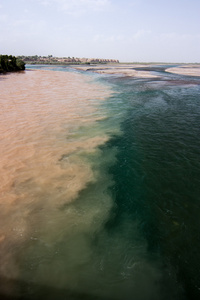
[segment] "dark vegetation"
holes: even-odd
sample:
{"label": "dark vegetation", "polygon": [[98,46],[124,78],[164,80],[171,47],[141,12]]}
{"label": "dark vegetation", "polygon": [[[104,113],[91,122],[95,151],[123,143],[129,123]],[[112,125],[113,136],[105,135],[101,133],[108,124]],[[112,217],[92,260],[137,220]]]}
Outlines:
{"label": "dark vegetation", "polygon": [[0,55],[0,73],[10,72],[17,71],[25,70],[25,62],[19,58],[14,57],[16,56],[8,55]]}

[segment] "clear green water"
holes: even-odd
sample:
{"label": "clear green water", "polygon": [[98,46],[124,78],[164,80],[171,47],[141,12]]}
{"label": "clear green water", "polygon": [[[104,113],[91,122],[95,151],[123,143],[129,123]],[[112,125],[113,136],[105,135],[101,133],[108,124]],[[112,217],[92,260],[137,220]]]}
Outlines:
{"label": "clear green water", "polygon": [[199,299],[200,295],[200,134],[200,82],[198,78],[168,74],[164,72],[164,66],[155,71],[160,75],[160,79],[141,79],[100,76],[94,74],[95,80],[112,87],[114,94],[99,106],[99,111],[106,118],[97,122],[95,127],[78,129],[76,138],[89,133],[94,136],[98,132],[105,132],[111,138],[93,153],[83,154],[84,158],[98,175],[96,181],[88,185],[74,202],[60,207],[60,214],[49,216],[51,223],[63,224],[61,231],[53,233],[54,239],[48,239],[46,229],[41,228],[23,250],[19,262],[21,270],[21,278],[18,283],[20,299],[67,299],[132,300]]}
{"label": "clear green water", "polygon": [[[117,207],[115,218],[108,223],[108,228],[112,232],[124,222],[138,222],[138,231],[147,243],[147,253],[148,259],[157,259],[161,265],[157,268],[162,272],[162,278],[160,282],[161,294],[158,299],[198,299],[200,295],[200,272],[199,237],[200,223],[199,219],[200,197],[200,141],[199,137],[200,123],[200,95],[199,80],[186,77],[162,74],[162,79],[155,81],[125,80],[119,84],[123,92],[121,96],[127,104],[127,112],[121,126],[123,135],[110,141],[109,145],[117,145],[119,151],[117,157],[118,163],[109,170],[114,176],[115,184],[112,191],[116,198]],[[135,235],[130,233],[129,240],[134,241]],[[141,298],[147,299],[140,292]]]}

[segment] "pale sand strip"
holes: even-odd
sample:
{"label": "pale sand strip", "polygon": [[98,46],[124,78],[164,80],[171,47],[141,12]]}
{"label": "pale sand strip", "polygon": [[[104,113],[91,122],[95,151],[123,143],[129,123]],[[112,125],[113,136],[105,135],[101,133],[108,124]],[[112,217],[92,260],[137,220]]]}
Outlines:
{"label": "pale sand strip", "polygon": [[191,76],[200,76],[200,65],[185,65],[187,66],[182,65],[184,66],[170,68],[166,69],[166,72],[168,72],[176,74]]}
{"label": "pale sand strip", "polygon": [[76,69],[86,71],[92,71],[96,73],[105,74],[110,74],[112,75],[117,74],[125,76],[129,76],[139,78],[157,78],[160,76],[153,75],[150,71],[136,70],[133,68],[145,67],[143,66],[147,67],[150,65],[134,64],[128,65],[122,64],[124,65],[114,65],[98,66],[78,67],[76,67]]}
{"label": "pale sand strip", "polygon": [[115,69],[107,69],[94,71],[101,74],[121,74],[127,76],[135,77],[140,78],[156,78],[159,76],[154,75],[147,71],[140,71],[131,69],[115,68],[117,69],[113,68]]}

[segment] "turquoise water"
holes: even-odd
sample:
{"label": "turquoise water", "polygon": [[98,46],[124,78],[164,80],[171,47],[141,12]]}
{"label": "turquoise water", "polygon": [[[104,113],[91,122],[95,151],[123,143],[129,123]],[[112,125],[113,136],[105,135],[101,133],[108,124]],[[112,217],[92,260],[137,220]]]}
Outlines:
{"label": "turquoise water", "polygon": [[[46,237],[48,227],[37,229],[37,239],[35,233],[23,249],[19,262],[21,274],[18,285],[19,299],[59,299],[136,300],[199,299],[200,295],[200,145],[200,78],[165,73],[164,65],[148,69],[161,77],[154,79],[141,79],[126,77],[100,75],[89,73],[95,82],[108,86],[114,92],[107,100],[98,104],[98,114],[104,117],[94,124],[79,128],[71,134],[73,139],[80,139],[86,135],[94,137],[101,132],[110,138],[94,151],[89,153],[78,153],[78,159],[82,158],[91,168],[96,175],[95,179],[83,189],[73,203],[63,205],[59,207],[59,214],[45,215],[46,219],[51,218],[51,223],[58,227],[59,231],[52,234],[53,238]],[[51,67],[56,70],[74,72],[72,69]],[[61,162],[65,162],[65,155],[62,155]]]}
{"label": "turquoise water", "polygon": [[[117,146],[119,150],[117,157],[118,163],[109,170],[114,176],[115,184],[112,191],[115,196],[117,207],[115,211],[115,216],[107,225],[111,232],[128,221],[138,223],[138,231],[147,243],[147,255],[154,259],[158,259],[162,265],[159,269],[162,273],[161,288],[167,287],[167,294],[163,291],[159,297],[163,299],[167,295],[168,299],[198,299],[200,295],[200,272],[200,257],[199,250],[200,244],[199,235],[200,223],[199,219],[200,197],[200,141],[199,137],[200,123],[200,92],[199,79],[190,77],[166,74],[160,71],[161,79],[155,80],[143,80],[125,79],[121,82],[117,82],[118,87],[122,92],[120,96],[127,105],[127,111],[121,126],[123,133],[121,137],[114,138],[109,142],[109,146]],[[130,234],[129,239],[134,241],[134,235]]]}

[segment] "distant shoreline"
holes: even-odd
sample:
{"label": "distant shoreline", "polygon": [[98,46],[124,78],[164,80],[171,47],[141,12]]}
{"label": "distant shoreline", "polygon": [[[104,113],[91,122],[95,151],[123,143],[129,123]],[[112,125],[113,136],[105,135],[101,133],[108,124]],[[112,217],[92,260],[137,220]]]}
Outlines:
{"label": "distant shoreline", "polygon": [[134,77],[139,78],[158,78],[158,75],[152,73],[154,67],[163,65],[166,72],[171,73],[188,76],[200,76],[200,64],[185,64],[153,63],[113,63],[83,63],[84,62],[65,63],[59,62],[55,63],[51,62],[47,63],[40,63],[42,62],[32,63],[28,62],[27,64],[31,66],[38,65],[44,66],[45,65],[52,66],[50,65],[67,66],[83,71],[89,71],[101,74],[106,74],[111,75],[118,74],[118,75]]}
{"label": "distant shoreline", "polygon": [[[127,76],[139,78],[157,78],[160,76],[151,72],[158,66],[162,65],[167,68],[165,68],[165,72],[189,76],[200,76],[200,64],[179,64],[181,65],[175,64],[173,64],[178,66],[172,67],[171,68],[172,64],[150,63],[120,63],[116,65],[109,64],[103,65],[78,66],[74,68],[85,71],[91,71],[102,74],[102,73],[107,74],[120,74],[124,76]],[[168,68],[166,67],[169,66]]]}
{"label": "distant shoreline", "polygon": [[18,56],[18,58],[22,59],[27,64],[41,64],[60,65],[72,65],[70,64],[76,65],[83,64],[87,64],[89,65],[94,63],[97,64],[117,63],[119,63],[119,60],[115,59],[109,59],[93,58],[89,58],[61,57],[53,57],[52,55],[46,56],[40,56],[36,55],[34,56]]}

